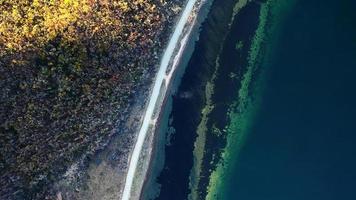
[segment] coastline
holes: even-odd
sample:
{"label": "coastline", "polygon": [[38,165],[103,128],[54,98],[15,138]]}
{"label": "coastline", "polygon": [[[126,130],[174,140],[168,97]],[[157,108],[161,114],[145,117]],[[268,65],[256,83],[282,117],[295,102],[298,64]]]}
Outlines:
{"label": "coastline", "polygon": [[[150,129],[145,140],[145,146],[149,148],[145,149],[142,149],[141,154],[143,154],[148,152],[148,156],[144,158],[140,154],[141,160],[140,158],[140,162],[145,163],[149,164],[148,165],[145,169],[141,169],[141,174],[143,170],[144,171],[143,175],[143,179],[142,186],[136,189],[140,190],[138,199],[142,199],[143,198],[143,194],[142,193],[146,184],[147,184],[147,179],[149,178],[152,165],[151,164],[154,158],[154,153],[156,145],[158,132],[157,127],[160,127],[162,118],[164,113],[163,114],[163,109],[167,104],[167,102],[170,97],[174,92],[171,91],[173,84],[172,82],[174,82],[177,74],[176,75],[178,69],[174,67],[173,66],[171,73],[172,71],[172,78],[173,80],[169,82],[167,87],[165,90],[166,94],[164,95],[163,100],[157,111],[158,113],[154,127],[154,128]],[[177,55],[178,58],[180,52],[182,52],[183,54],[185,46],[180,47],[180,51]],[[139,178],[135,174],[135,179],[141,179],[141,177]],[[176,65],[180,65],[178,61]]]}
{"label": "coastline", "polygon": [[[137,162],[150,163],[153,144],[149,144],[149,150],[142,148],[145,142],[146,138],[152,130],[154,136],[154,133],[161,115],[161,109],[165,104],[168,94],[170,94],[169,89],[171,85],[171,79],[174,78],[176,69],[179,64],[179,61],[183,53],[188,40],[190,36],[191,31],[195,25],[197,13],[199,12],[201,6],[206,1],[202,0],[191,0],[193,1],[188,1],[186,6],[185,11],[191,9],[187,18],[184,14],[184,10],[181,17],[186,17],[183,28],[177,42],[179,46],[177,51],[177,45],[176,43],[172,53],[167,57],[166,52],[162,59],[161,67],[158,72],[158,78],[160,78],[159,75],[163,71],[165,77],[161,80],[158,80],[156,78],[154,86],[152,90],[150,102],[148,106],[146,111],[145,118],[141,126],[140,132],[132,154],[129,159],[130,164],[126,177],[124,190],[122,194],[122,199],[129,199],[133,191],[138,190],[142,191],[143,183],[137,188],[132,188],[135,180],[137,180],[139,176],[137,177],[137,166]],[[144,160],[140,161],[140,156],[145,153],[149,153],[148,160]],[[150,117],[154,117],[155,109],[159,109],[158,113],[158,117],[153,119]],[[163,83],[166,86],[163,90],[159,88],[159,92],[157,95],[157,87],[162,86]],[[146,174],[148,167],[143,170],[144,177],[143,180],[146,180]],[[148,116],[153,121],[149,124],[145,120]],[[163,95],[163,102],[159,102],[159,96]],[[182,21],[178,22],[178,27],[181,26]],[[172,37],[178,37],[174,35],[177,30],[177,26],[174,33]],[[170,43],[166,49],[172,48]],[[166,68],[164,68],[165,62],[167,62]],[[157,84],[161,81],[162,84]],[[157,103],[162,105],[157,106]],[[152,97],[154,101],[152,103]],[[151,116],[151,112],[153,113]]]}
{"label": "coastline", "polygon": [[164,147],[167,143],[167,139],[168,135],[164,134],[167,132],[160,130],[163,129],[167,129],[168,127],[169,116],[171,111],[172,103],[172,98],[177,92],[182,78],[191,56],[193,54],[196,42],[198,41],[200,33],[200,28],[205,20],[209,12],[212,2],[211,0],[205,0],[200,3],[197,13],[196,13],[194,21],[190,27],[186,37],[185,45],[175,57],[174,59],[177,66],[173,76],[175,77],[170,83],[167,89],[167,93],[161,106],[159,117],[157,121],[156,129],[154,131],[153,140],[151,146],[151,155],[149,159],[149,165],[145,176],[143,185],[141,189],[140,195],[140,199],[144,200],[153,198],[159,192],[159,188],[154,188],[153,184],[158,184],[155,182],[161,169],[157,169],[163,167],[163,163],[157,164],[158,161],[155,159],[160,159],[160,157],[164,157]]}
{"label": "coastline", "polygon": [[[165,96],[161,106],[160,107],[159,116],[158,114],[157,121],[155,127],[156,128],[152,131],[153,133],[152,138],[154,139],[153,140],[150,145],[150,148],[152,149],[149,150],[151,155],[148,157],[146,162],[148,162],[148,167],[144,176],[142,187],[140,189],[140,198],[138,199],[142,199],[143,197],[143,193],[144,189],[146,186],[148,179],[151,174],[152,166],[152,162],[155,157],[154,153],[156,150],[156,145],[158,137],[157,135],[159,130],[158,131],[157,127],[160,127],[162,122],[161,121],[163,117],[164,113],[163,112],[163,108],[166,107],[168,99],[169,99],[172,94],[174,94],[175,93],[171,91],[172,87],[174,87],[172,82],[176,81],[174,80],[169,82],[167,89],[167,93]],[[175,71],[173,76],[175,76],[177,72],[176,73]],[[184,47],[183,46],[182,51],[184,51]],[[173,69],[174,71],[179,69]],[[179,65],[179,62],[176,64]]]}

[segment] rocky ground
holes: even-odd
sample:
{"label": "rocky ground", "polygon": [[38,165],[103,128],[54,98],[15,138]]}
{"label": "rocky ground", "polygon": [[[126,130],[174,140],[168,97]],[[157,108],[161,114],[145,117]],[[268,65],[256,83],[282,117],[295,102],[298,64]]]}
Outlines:
{"label": "rocky ground", "polygon": [[[95,181],[98,177],[89,177],[86,172],[78,175],[77,171],[95,169],[100,174],[100,166],[108,172],[108,166],[113,166],[112,170],[117,171],[118,163],[126,163],[125,150],[131,145],[134,132],[138,124],[147,93],[171,29],[179,13],[184,2],[179,0],[82,0],[78,1],[66,0],[57,1],[25,0],[0,1],[0,199],[43,199],[64,198],[65,194],[58,193],[59,189],[71,188],[77,195],[68,192],[68,197],[86,199],[84,195],[90,195],[90,188],[101,182]],[[97,161],[96,167],[92,168],[93,160]],[[105,162],[101,162],[99,158],[104,158]],[[108,188],[102,185],[104,192]],[[92,180],[89,185],[86,180]]]}

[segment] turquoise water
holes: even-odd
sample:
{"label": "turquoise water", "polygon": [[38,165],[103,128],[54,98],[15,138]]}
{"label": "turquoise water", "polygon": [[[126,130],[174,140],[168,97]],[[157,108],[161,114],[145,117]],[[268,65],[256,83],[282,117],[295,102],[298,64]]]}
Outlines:
{"label": "turquoise water", "polygon": [[260,108],[251,124],[248,136],[235,161],[232,174],[226,179],[226,190],[225,199],[252,200],[319,200],[356,199],[356,145],[356,16],[356,2],[351,0],[332,1],[328,0],[299,0],[286,17],[278,33],[273,33],[275,44],[268,44],[266,55],[270,55],[262,64],[266,70]]}

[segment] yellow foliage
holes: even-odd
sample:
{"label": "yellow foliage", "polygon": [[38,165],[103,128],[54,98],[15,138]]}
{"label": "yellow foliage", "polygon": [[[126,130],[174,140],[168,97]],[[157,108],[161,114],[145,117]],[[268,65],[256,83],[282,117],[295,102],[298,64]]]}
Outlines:
{"label": "yellow foliage", "polygon": [[129,10],[128,4],[129,3],[125,2],[121,1],[123,2],[118,2],[118,6],[124,11],[125,11],[125,12]]}
{"label": "yellow foliage", "polygon": [[59,35],[67,41],[75,41],[80,36],[88,37],[98,32],[104,36],[114,36],[119,34],[121,25],[120,20],[120,15],[118,11],[122,13],[129,11],[129,0],[38,0],[12,0],[0,1],[0,49],[20,50],[27,48],[40,47]]}
{"label": "yellow foliage", "polygon": [[48,1],[44,0],[35,0],[31,1],[25,0],[10,0],[0,6],[0,43],[11,49],[21,50],[23,48],[34,45],[36,46],[44,43],[54,38],[57,34],[62,33],[71,24],[78,20],[83,12],[87,12],[91,9],[89,3],[85,0],[80,1],[66,0],[58,0],[60,1],[52,0]]}

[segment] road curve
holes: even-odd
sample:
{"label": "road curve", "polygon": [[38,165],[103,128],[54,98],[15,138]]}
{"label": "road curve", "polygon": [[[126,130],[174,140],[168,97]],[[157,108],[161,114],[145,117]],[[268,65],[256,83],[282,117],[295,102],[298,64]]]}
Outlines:
{"label": "road curve", "polygon": [[176,25],[173,34],[163,55],[160,65],[159,70],[156,76],[155,82],[143,120],[137,139],[133,152],[130,159],[130,162],[125,182],[124,191],[123,190],[122,200],[130,200],[131,193],[134,177],[139,159],[140,153],[142,149],[145,138],[146,137],[150,122],[154,112],[155,105],[158,100],[159,95],[161,86],[165,78],[165,74],[172,56],[179,41],[183,32],[184,28],[188,21],[190,15],[193,10],[195,3],[199,0],[189,0],[186,5],[177,24]]}

